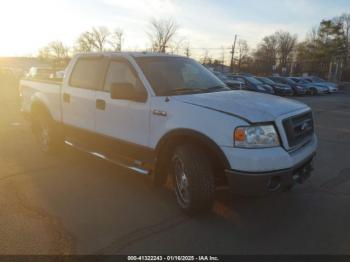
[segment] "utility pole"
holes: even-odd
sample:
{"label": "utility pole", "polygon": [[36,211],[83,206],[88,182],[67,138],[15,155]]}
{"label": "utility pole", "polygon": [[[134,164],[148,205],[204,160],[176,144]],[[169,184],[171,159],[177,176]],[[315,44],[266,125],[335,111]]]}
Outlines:
{"label": "utility pole", "polygon": [[231,71],[233,74],[234,67],[233,69],[234,63],[234,57],[236,42],[237,38],[237,34],[235,34],[234,44],[232,45],[231,56],[231,63],[230,68],[231,66]]}

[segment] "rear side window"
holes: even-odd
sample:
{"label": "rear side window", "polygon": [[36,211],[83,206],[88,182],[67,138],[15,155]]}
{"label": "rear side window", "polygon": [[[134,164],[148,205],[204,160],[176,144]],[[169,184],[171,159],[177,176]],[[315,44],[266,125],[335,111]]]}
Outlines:
{"label": "rear side window", "polygon": [[245,83],[245,79],[239,77],[235,79],[237,79],[237,80],[243,83]]}
{"label": "rear side window", "polygon": [[70,80],[70,86],[89,89],[98,89],[100,85],[101,81],[101,71],[103,67],[103,59],[99,58],[82,58],[77,61],[72,73]]}
{"label": "rear side window", "polygon": [[282,80],[284,79],[279,78],[273,78],[273,80],[279,83],[284,83],[287,82]]}

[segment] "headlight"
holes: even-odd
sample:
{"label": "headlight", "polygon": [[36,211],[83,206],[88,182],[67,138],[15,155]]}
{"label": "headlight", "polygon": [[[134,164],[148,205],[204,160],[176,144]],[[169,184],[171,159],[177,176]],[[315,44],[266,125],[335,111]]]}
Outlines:
{"label": "headlight", "polygon": [[234,134],[234,143],[235,147],[246,148],[263,148],[276,147],[280,145],[278,135],[273,125],[265,125],[263,126],[255,126],[239,127],[235,129]]}
{"label": "headlight", "polygon": [[303,87],[299,86],[295,86],[299,89],[303,89]]}

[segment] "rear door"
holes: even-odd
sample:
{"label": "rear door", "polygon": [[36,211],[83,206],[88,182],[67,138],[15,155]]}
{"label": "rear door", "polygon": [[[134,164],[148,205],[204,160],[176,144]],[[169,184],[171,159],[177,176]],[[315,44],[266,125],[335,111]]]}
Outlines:
{"label": "rear door", "polygon": [[102,90],[96,92],[96,102],[98,106],[96,108],[96,131],[103,139],[100,146],[104,146],[103,151],[112,159],[122,157],[132,161],[136,160],[143,161],[152,158],[152,150],[148,147],[150,130],[149,124],[150,112],[150,100],[148,96],[144,101],[137,101],[121,99],[111,99],[110,91],[112,84],[129,83],[137,89],[148,94],[136,71],[128,60],[119,56],[110,60],[105,78],[105,81]]}
{"label": "rear door", "polygon": [[73,68],[71,69],[70,78],[63,87],[62,92],[62,120],[65,126],[66,135],[68,140],[75,143],[84,144],[90,140],[90,136],[95,130],[95,114],[96,92],[102,85],[106,61],[102,56],[92,56],[88,57],[84,57],[78,58]]}

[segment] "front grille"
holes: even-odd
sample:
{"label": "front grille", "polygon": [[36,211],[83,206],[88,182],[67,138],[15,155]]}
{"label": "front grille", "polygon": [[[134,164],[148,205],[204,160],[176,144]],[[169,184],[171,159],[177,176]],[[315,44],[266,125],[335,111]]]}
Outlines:
{"label": "front grille", "polygon": [[290,148],[292,148],[296,147],[305,143],[311,139],[314,133],[314,124],[312,114],[312,112],[308,112],[303,114],[291,117],[284,120],[283,119],[283,124],[286,134],[288,142]]}

